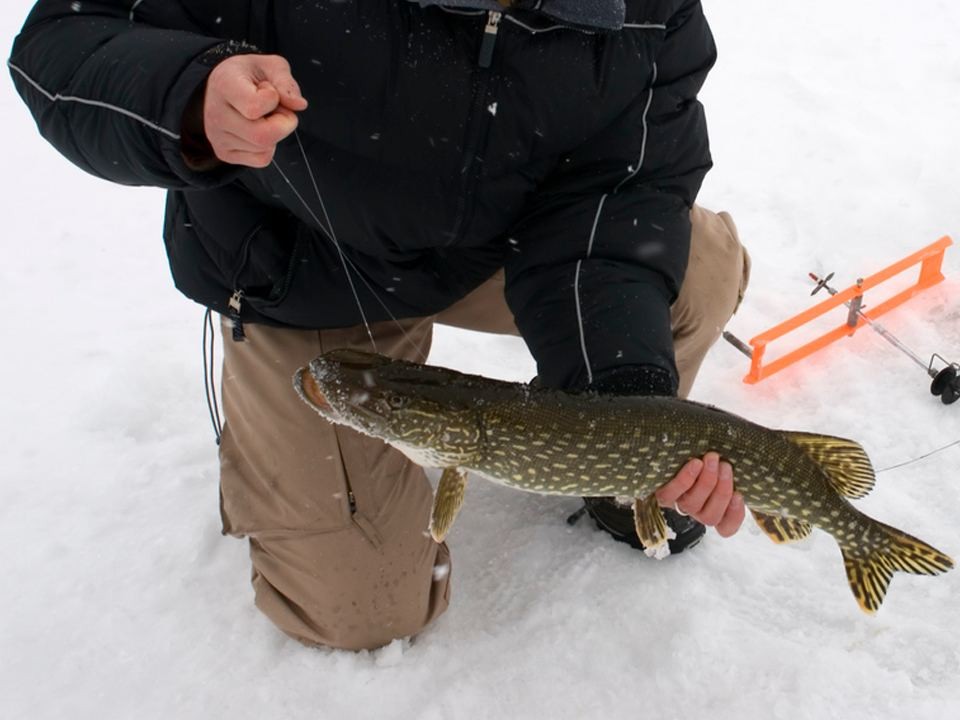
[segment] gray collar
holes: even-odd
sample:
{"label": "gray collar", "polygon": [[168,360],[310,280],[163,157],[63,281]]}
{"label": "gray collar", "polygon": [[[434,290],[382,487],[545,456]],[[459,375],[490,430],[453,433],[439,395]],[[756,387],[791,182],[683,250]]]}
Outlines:
{"label": "gray collar", "polygon": [[[618,30],[622,28],[625,20],[625,0],[515,0],[513,9],[538,12],[562,22],[577,26],[608,30]],[[454,8],[465,8],[502,11],[505,9],[495,0],[409,0],[422,6],[439,5]]]}

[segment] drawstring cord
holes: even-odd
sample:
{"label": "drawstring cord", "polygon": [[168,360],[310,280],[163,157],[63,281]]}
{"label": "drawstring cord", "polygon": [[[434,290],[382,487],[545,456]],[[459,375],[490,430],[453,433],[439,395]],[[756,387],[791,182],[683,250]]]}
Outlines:
{"label": "drawstring cord", "polygon": [[208,308],[204,314],[203,335],[203,354],[204,385],[210,419],[213,426],[217,446],[221,445],[222,435],[222,425],[216,389],[215,366],[215,350],[216,338],[212,316],[212,310]]}

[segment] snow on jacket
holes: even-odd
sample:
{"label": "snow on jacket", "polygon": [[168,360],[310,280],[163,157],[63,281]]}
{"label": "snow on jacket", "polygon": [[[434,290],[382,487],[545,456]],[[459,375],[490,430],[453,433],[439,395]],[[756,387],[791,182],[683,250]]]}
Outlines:
{"label": "snow on jacket", "polygon": [[[345,327],[362,321],[348,281],[352,278],[368,320],[430,315],[445,308],[505,266],[507,300],[547,386],[583,387],[604,373],[630,367],[658,368],[676,378],[668,311],[684,275],[689,245],[689,210],[710,163],[705,121],[696,95],[715,58],[714,44],[699,3],[689,0],[627,0],[625,22],[619,31],[559,24],[554,18],[521,9],[500,13],[395,0],[293,2],[278,0],[39,0],[14,44],[9,69],[43,136],[79,167],[109,181],[169,189],[164,235],[175,285],[187,296],[222,313],[239,290],[243,320],[303,328]],[[286,57],[311,107],[300,115],[299,130],[279,146],[273,166],[260,170],[227,166],[208,172],[191,171],[181,153],[180,134],[184,109],[218,60],[244,52],[275,53]],[[345,262],[330,237],[336,234]]]}

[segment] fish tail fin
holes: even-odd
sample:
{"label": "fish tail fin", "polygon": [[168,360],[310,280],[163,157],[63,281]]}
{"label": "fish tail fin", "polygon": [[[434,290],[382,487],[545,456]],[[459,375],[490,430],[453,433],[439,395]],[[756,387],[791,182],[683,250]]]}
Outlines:
{"label": "fish tail fin", "polygon": [[849,546],[841,548],[849,584],[858,603],[865,612],[872,614],[878,610],[883,601],[894,572],[900,571],[923,575],[936,575],[952,569],[955,563],[949,556],[926,543],[895,528],[877,522],[870,534],[874,541],[868,546]]}

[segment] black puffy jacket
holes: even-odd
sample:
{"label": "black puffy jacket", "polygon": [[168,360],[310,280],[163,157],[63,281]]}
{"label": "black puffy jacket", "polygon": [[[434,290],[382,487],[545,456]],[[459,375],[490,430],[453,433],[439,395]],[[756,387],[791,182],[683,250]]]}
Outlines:
{"label": "black puffy jacket", "polygon": [[[352,278],[368,320],[429,315],[448,306],[504,266],[508,302],[547,386],[583,387],[601,373],[627,366],[654,366],[675,375],[668,312],[684,274],[689,241],[688,211],[710,162],[705,122],[696,95],[716,56],[700,3],[692,0],[626,0],[626,24],[618,32],[564,25],[535,12],[452,9],[401,0],[83,0],[39,0],[12,48],[11,75],[46,139],[82,169],[113,182],[169,188],[164,236],[175,283],[190,298],[226,314],[230,297],[240,293],[243,320],[304,328],[342,327],[361,323],[360,312],[347,282]],[[301,115],[299,130],[279,147],[274,165],[260,171],[227,166],[207,173],[191,171],[181,154],[180,129],[185,107],[216,61],[236,52],[278,53],[287,59],[311,107]]]}

